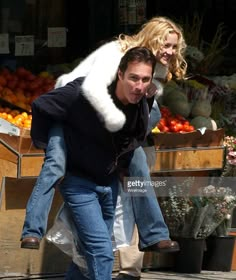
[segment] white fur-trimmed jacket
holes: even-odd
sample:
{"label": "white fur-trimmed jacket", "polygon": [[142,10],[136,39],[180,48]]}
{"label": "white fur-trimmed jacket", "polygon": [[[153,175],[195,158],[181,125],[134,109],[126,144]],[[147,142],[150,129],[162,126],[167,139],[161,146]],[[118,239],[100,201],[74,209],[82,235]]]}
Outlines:
{"label": "white fur-trimmed jacket", "polygon": [[[98,48],[83,60],[72,72],[63,75],[58,78],[56,83],[55,88],[61,87],[74,80],[79,77],[86,77],[82,85],[83,93],[84,97],[89,101],[92,106],[104,120],[106,128],[110,131],[117,131],[123,127],[126,119],[122,111],[116,107],[108,92],[108,86],[115,80],[120,61],[124,53],[121,50],[118,40],[116,40],[105,44]],[[159,93],[162,94],[162,87],[154,78],[153,81],[159,90]]]}

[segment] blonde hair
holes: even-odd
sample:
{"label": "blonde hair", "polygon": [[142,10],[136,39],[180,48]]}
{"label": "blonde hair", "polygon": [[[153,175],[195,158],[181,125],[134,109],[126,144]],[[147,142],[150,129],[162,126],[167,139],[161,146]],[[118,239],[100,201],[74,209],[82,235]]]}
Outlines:
{"label": "blonde hair", "polygon": [[142,26],[139,32],[133,35],[120,34],[118,38],[121,48],[122,52],[125,52],[129,49],[137,46],[149,48],[152,51],[154,55],[160,50],[164,43],[168,34],[172,33],[176,33],[178,37],[177,47],[176,50],[176,54],[173,56],[169,65],[169,72],[167,76],[167,80],[171,79],[173,74],[177,79],[181,79],[185,77],[187,67],[187,63],[183,57],[186,46],[182,30],[183,29],[171,20],[165,17],[154,17]]}

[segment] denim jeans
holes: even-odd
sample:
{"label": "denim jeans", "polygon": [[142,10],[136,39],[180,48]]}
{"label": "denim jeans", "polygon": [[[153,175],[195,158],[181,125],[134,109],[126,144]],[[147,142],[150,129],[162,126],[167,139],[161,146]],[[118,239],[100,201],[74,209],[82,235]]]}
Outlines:
{"label": "denim jeans", "polygon": [[30,237],[36,237],[40,239],[44,236],[46,231],[47,225],[48,216],[51,206],[55,190],[54,186],[59,179],[64,176],[65,172],[65,161],[66,157],[65,152],[65,145],[63,135],[63,129],[61,125],[57,124],[50,130],[49,136],[49,140],[46,151],[45,156],[44,162],[39,176],[34,187],[31,195],[28,201],[26,209],[26,215],[21,238]]}
{"label": "denim jeans", "polygon": [[[66,152],[62,126],[60,124],[56,124],[50,131],[48,145],[46,150],[44,163],[29,200],[26,209],[26,215],[21,238],[30,237],[35,237],[42,239],[46,232],[48,216],[51,206],[54,194],[54,187],[56,183],[65,173],[65,164]],[[131,163],[131,172],[133,177],[145,177],[149,171],[146,162],[146,158],[144,152],[141,152],[138,163],[134,157]],[[159,108],[155,100],[150,114],[149,129],[150,129],[157,123],[161,116]],[[137,216],[137,225],[140,222],[138,218],[138,212],[140,208],[139,202],[137,202]],[[147,206],[149,215],[155,215],[151,213],[152,209],[153,208]],[[153,241],[149,238],[143,245],[148,244]],[[149,227],[147,223],[145,226],[147,231]],[[142,230],[141,224],[137,229]],[[145,240],[145,236],[143,233],[144,238],[140,240]],[[140,217],[143,217],[143,213],[141,213]],[[151,199],[150,203],[154,203]],[[142,150],[140,147],[138,151]],[[149,203],[146,199],[147,205]],[[144,222],[141,221],[142,225]],[[158,215],[156,217],[158,220]],[[134,170],[137,169],[137,172]]]}
{"label": "denim jeans", "polygon": [[[158,242],[162,240],[166,240],[170,239],[168,227],[165,223],[161,210],[154,191],[153,187],[149,187],[148,192],[138,196],[130,193],[131,197],[135,220],[138,229],[139,237],[139,248],[142,249],[153,244]],[[140,147],[135,150],[129,169],[130,173],[130,177],[138,177],[143,179],[146,181],[151,181],[149,169],[146,160],[146,156],[144,151],[142,147]]]}
{"label": "denim jeans", "polygon": [[150,116],[148,124],[148,132],[150,132],[156,125],[159,121],[161,117],[161,113],[157,102],[158,101],[154,100],[150,114]]}
{"label": "denim jeans", "polygon": [[83,275],[78,267],[72,262],[67,274],[66,279],[82,279],[107,280],[112,279],[113,259],[114,259],[111,238],[111,234],[113,225],[118,189],[118,180],[114,180],[109,186],[100,186],[91,181],[80,177],[67,174],[60,186],[60,190],[66,205],[70,210],[76,229],[76,233],[86,260],[88,268],[89,278]]}
{"label": "denim jeans", "polygon": [[[139,248],[142,249],[146,247],[156,243],[162,240],[169,240],[169,231],[167,225],[166,225],[155,193],[153,188],[150,186],[147,193],[142,193],[142,196],[133,196],[131,197],[135,220],[138,229],[139,237]],[[130,177],[137,177],[142,178],[147,181],[151,180],[150,176],[150,172],[147,164],[146,157],[144,150],[140,147],[135,150],[131,163],[129,167]],[[149,131],[157,124],[161,117],[161,114],[157,102],[154,100],[153,106],[150,114],[149,125],[148,127]]]}

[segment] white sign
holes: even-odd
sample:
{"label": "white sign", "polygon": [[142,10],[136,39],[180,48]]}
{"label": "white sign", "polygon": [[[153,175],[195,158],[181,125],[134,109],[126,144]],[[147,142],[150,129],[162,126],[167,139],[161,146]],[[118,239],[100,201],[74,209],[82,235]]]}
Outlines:
{"label": "white sign", "polygon": [[66,28],[64,27],[56,27],[52,28],[48,28],[48,47],[66,47]]}
{"label": "white sign", "polygon": [[34,54],[34,36],[32,35],[28,35],[26,36],[15,36],[15,56],[33,56]]}
{"label": "white sign", "polygon": [[8,54],[9,52],[9,34],[0,34],[0,54]]}
{"label": "white sign", "polygon": [[20,128],[12,124],[4,119],[0,118],[0,133],[2,133],[11,135],[20,136]]}

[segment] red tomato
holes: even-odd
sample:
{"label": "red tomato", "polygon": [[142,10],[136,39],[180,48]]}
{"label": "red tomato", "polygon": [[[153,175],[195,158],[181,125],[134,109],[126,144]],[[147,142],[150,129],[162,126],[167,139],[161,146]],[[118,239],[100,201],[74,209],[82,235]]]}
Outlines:
{"label": "red tomato", "polygon": [[173,132],[178,132],[178,129],[176,125],[172,125],[174,126],[170,126],[170,131]]}
{"label": "red tomato", "polygon": [[185,120],[181,123],[184,125],[190,126],[188,125],[190,125],[189,121]]}
{"label": "red tomato", "polygon": [[177,123],[176,125],[177,131],[179,131],[183,130],[183,125],[181,123]]}
{"label": "red tomato", "polygon": [[189,128],[188,132],[189,130],[190,132],[195,130],[194,126],[190,125]]}
{"label": "red tomato", "polygon": [[189,132],[194,131],[195,130],[193,126],[189,125],[184,125],[184,131]]}
{"label": "red tomato", "polygon": [[159,123],[163,125],[163,126],[167,124],[167,122],[165,118],[161,118],[159,122]]}
{"label": "red tomato", "polygon": [[170,119],[169,122],[170,126],[175,126],[177,124],[177,120],[175,119]]}
{"label": "red tomato", "polygon": [[170,128],[166,126],[164,126],[162,131],[165,132],[170,132]]}
{"label": "red tomato", "polygon": [[163,124],[159,122],[157,125],[158,128],[161,132],[164,126]]}

